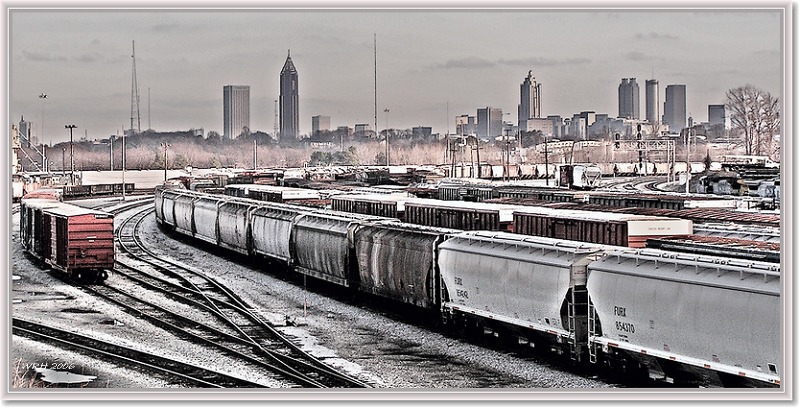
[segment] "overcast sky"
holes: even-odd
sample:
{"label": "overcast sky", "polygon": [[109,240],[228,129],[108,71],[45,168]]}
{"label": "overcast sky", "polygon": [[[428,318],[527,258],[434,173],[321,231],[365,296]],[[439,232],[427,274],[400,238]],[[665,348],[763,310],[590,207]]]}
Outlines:
{"label": "overcast sky", "polygon": [[407,128],[418,125],[432,126],[434,132],[455,131],[454,116],[475,113],[478,107],[493,106],[511,113],[504,118],[516,123],[519,88],[529,69],[542,85],[542,114],[569,117],[585,109],[617,116],[617,88],[622,78],[636,77],[640,86],[641,116],[645,116],[645,79],[655,78],[660,82],[661,103],[667,84],[686,84],[688,111],[696,121],[707,121],[707,105],[724,103],[726,89],[751,84],[783,98],[783,10],[652,10],[577,9],[573,10],[317,10],[313,11],[245,10],[43,10],[9,9],[9,112],[12,124],[22,117],[39,124],[43,120],[45,142],[69,140],[64,124],[76,124],[76,136],[102,139],[131,126],[131,40],[135,40],[142,129],[165,131],[199,128],[223,133],[222,94],[223,85],[250,85],[252,129],[272,133],[279,87],[279,74],[289,50],[299,75],[300,132],[309,133],[312,115],[330,115],[332,127],[374,122],[374,78],[373,35],[377,36],[378,127]]}

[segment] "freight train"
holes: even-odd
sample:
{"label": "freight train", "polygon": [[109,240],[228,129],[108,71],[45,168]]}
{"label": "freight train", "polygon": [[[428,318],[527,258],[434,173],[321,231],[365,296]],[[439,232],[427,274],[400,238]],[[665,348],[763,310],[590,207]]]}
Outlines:
{"label": "freight train", "polygon": [[782,370],[781,335],[781,273],[779,264],[734,260],[718,257],[594,244],[494,231],[466,231],[408,224],[392,218],[322,210],[284,204],[205,194],[180,189],[156,188],[155,201],[156,222],[163,228],[253,257],[266,257],[285,266],[288,273],[324,280],[353,294],[367,294],[405,305],[411,316],[419,317],[424,310],[441,318],[443,328],[456,334],[482,332],[566,356],[580,366],[633,370],[658,378],[704,378],[703,382],[731,386],[780,386]]}
{"label": "freight train", "polygon": [[22,198],[20,205],[20,236],[24,250],[41,261],[73,278],[86,282],[99,283],[108,278],[108,270],[113,269],[115,260],[113,214],[60,202],[55,194],[47,198]]}

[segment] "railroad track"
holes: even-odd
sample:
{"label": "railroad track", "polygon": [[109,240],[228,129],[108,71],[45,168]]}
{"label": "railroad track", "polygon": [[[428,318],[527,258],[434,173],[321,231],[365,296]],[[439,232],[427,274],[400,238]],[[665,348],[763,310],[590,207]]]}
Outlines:
{"label": "railroad track", "polygon": [[[155,304],[144,304],[137,294],[119,294],[120,290],[108,285],[89,289],[117,304],[129,304],[126,308],[135,314],[139,314],[170,330],[247,361],[273,373],[296,386],[319,388],[367,388],[368,384],[334,369],[301,349],[258,315],[250,305],[201,271],[160,257],[147,250],[138,238],[140,224],[154,209],[144,208],[118,226],[117,235],[121,251],[126,253],[136,262],[127,262],[118,257],[114,273],[118,276],[134,282],[136,287],[159,293],[203,316],[204,323],[184,317],[183,313],[167,311]],[[145,271],[141,264],[146,264],[151,271]]]}
{"label": "railroad track", "polygon": [[264,387],[259,384],[201,367],[189,364],[161,355],[157,355],[119,345],[76,333],[47,326],[16,318],[12,322],[12,333],[17,335],[96,357],[101,357],[105,361],[112,361],[119,364],[139,368],[173,381],[181,385],[210,388],[253,388]]}

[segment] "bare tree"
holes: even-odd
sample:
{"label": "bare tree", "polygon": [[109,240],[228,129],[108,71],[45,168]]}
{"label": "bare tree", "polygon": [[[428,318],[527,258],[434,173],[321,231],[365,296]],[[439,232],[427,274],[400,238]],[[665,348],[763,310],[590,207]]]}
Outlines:
{"label": "bare tree", "polygon": [[771,95],[767,92],[748,84],[746,86],[728,90],[726,94],[726,108],[730,113],[732,127],[743,132],[745,151],[747,155],[760,155],[764,152],[772,151],[771,146],[774,134],[780,127],[779,102],[778,98]]}

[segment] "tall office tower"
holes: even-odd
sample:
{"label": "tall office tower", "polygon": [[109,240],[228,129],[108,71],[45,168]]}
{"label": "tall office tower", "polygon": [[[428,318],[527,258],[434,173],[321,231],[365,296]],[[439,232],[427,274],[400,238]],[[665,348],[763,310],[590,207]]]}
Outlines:
{"label": "tall office tower", "polygon": [[726,126],[726,110],[724,105],[714,104],[716,105],[708,105],[708,121],[710,126],[721,125]]}
{"label": "tall office tower", "polygon": [[330,116],[317,115],[312,117],[312,136],[317,134],[318,132],[323,131],[330,131]]}
{"label": "tall office tower", "polygon": [[652,79],[650,80],[646,80],[646,120],[652,124],[656,124],[660,121],[659,116],[659,91],[658,87],[659,85],[658,80]]}
{"label": "tall office tower", "polygon": [[619,104],[619,113],[618,117],[622,118],[639,119],[640,115],[640,110],[639,87],[636,78],[623,78],[621,83],[618,88]]}
{"label": "tall office tower", "polygon": [[686,126],[686,85],[674,85],[667,85],[665,92],[664,113],[663,122],[667,124],[671,133],[680,133]]}
{"label": "tall office tower", "polygon": [[224,133],[223,137],[226,139],[237,139],[246,127],[249,131],[250,123],[250,87],[246,85],[227,85],[223,87],[223,109]]}
{"label": "tall office tower", "polygon": [[479,138],[493,138],[502,135],[503,124],[502,121],[503,114],[502,109],[498,108],[487,107],[477,109],[477,126],[476,133]]}
{"label": "tall office tower", "polygon": [[22,115],[19,123],[18,132],[23,145],[29,148],[31,147],[32,143],[35,145],[34,140],[32,133],[33,123],[29,121],[24,120]]}
{"label": "tall office tower", "polygon": [[280,94],[279,98],[280,122],[280,126],[279,143],[293,143],[297,141],[299,134],[299,107],[298,84],[298,76],[297,71],[293,63],[289,53],[280,74]]}
{"label": "tall office tower", "polygon": [[537,83],[534,77],[532,77],[532,71],[529,71],[527,76],[520,87],[520,103],[518,107],[518,125],[520,129],[526,128],[525,122],[529,119],[541,117],[541,84]]}

